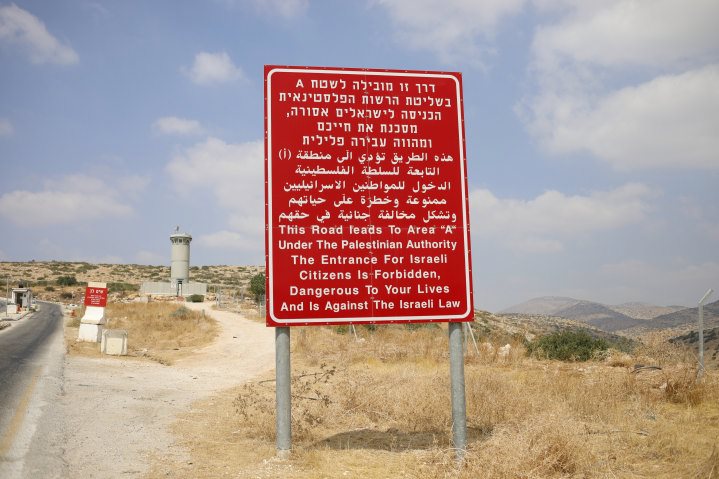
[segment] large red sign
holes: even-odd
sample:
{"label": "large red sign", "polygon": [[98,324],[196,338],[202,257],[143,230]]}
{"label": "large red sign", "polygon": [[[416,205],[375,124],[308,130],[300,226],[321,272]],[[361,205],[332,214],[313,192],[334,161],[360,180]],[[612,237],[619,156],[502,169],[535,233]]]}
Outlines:
{"label": "large red sign", "polygon": [[267,326],[324,324],[470,321],[473,317],[470,245],[461,73],[265,66]]}
{"label": "large red sign", "polygon": [[92,287],[88,286],[86,289],[84,302],[85,306],[105,307],[107,303],[108,288]]}

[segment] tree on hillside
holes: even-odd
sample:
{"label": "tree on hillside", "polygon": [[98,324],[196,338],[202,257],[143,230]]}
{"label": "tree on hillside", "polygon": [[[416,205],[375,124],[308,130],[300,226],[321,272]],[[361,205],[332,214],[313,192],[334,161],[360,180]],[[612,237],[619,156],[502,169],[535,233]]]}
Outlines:
{"label": "tree on hillside", "polygon": [[249,288],[250,292],[254,295],[255,301],[259,302],[260,298],[262,298],[265,294],[265,286],[266,280],[265,273],[258,273],[251,278]]}

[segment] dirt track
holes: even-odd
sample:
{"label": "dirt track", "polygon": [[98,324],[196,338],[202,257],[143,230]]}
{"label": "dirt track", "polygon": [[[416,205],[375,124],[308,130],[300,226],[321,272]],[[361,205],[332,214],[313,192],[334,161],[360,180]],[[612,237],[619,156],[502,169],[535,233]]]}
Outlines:
{"label": "dirt track", "polygon": [[188,303],[191,309],[203,309],[220,323],[221,331],[216,341],[187,358],[179,360],[172,366],[165,366],[158,363],[113,357],[90,358],[77,356],[66,356],[63,405],[66,421],[64,434],[67,438],[64,461],[68,464],[69,477],[101,478],[112,477],[139,477],[146,472],[153,457],[161,456],[183,461],[187,452],[175,444],[168,428],[177,415],[188,410],[194,401],[211,395],[216,391],[241,384],[258,374],[274,367],[273,331],[262,324],[243,319],[237,314],[210,310],[209,305]]}

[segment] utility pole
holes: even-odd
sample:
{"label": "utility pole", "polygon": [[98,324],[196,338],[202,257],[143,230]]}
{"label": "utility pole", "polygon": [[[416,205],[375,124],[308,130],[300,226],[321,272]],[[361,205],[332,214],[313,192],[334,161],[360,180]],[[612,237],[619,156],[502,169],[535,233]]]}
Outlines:
{"label": "utility pole", "polygon": [[703,307],[705,302],[708,298],[713,292],[713,289],[709,288],[702,298],[699,301],[698,305],[699,319],[698,330],[699,352],[699,368],[697,374],[697,379],[701,379],[704,373],[704,328]]}

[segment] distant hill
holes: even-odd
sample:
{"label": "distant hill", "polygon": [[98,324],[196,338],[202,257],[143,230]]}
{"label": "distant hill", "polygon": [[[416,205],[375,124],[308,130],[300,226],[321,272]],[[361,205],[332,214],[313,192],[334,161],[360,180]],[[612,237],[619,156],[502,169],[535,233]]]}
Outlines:
{"label": "distant hill", "polygon": [[587,324],[608,332],[615,332],[646,325],[650,319],[668,313],[672,314],[685,308],[677,306],[662,307],[643,303],[625,303],[617,306],[605,305],[600,303],[566,297],[547,296],[532,299],[501,311],[500,314],[521,314],[548,315],[560,317]]}
{"label": "distant hill", "polygon": [[635,319],[614,310],[602,304],[588,301],[578,301],[580,302],[560,310],[555,313],[558,316],[589,324],[605,331],[612,332],[623,330],[644,324],[645,320]]}
{"label": "distant hill", "polygon": [[635,319],[652,319],[661,315],[673,313],[688,308],[685,306],[674,305],[668,306],[660,306],[639,302],[629,302],[616,305],[606,305],[611,309]]}
{"label": "distant hill", "polygon": [[567,297],[562,297],[546,296],[532,299],[505,309],[499,312],[499,314],[517,314],[540,315],[555,315],[559,311],[574,305],[580,301]]}
{"label": "distant hill", "polygon": [[[642,326],[649,329],[665,329],[688,325],[696,325],[698,321],[698,307],[694,308],[688,308],[668,314],[661,315],[648,321],[643,322]],[[719,327],[719,300],[704,306],[704,320],[705,328]]]}

